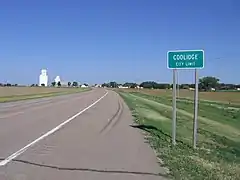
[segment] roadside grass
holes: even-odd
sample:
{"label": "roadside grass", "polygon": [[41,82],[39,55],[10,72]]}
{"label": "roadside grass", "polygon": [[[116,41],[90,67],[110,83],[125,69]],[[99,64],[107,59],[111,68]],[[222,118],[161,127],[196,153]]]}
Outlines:
{"label": "roadside grass", "polygon": [[[223,125],[235,127],[240,128],[240,123],[238,123],[240,120],[240,105],[230,105],[218,103],[211,103],[204,101],[199,100],[199,115],[202,119],[206,118],[205,120],[209,122],[209,123],[214,120],[213,125],[215,125],[215,123],[223,123]],[[132,95],[136,95],[139,97],[141,97],[146,99],[155,101],[162,104],[167,105],[168,105],[170,109],[172,105],[172,99],[171,97],[159,96],[154,96],[145,94],[137,93],[131,93]],[[193,104],[193,100],[187,99],[182,99],[184,98],[177,100],[177,107],[179,111],[183,110],[182,112],[184,111],[190,115],[188,116],[193,116],[194,107]]]}
{"label": "roadside grass", "polygon": [[198,133],[198,147],[195,151],[192,148],[193,107],[193,103],[191,100],[181,101],[181,100],[177,102],[177,145],[172,148],[171,141],[171,121],[172,115],[171,98],[164,96],[155,96],[134,92],[130,93],[124,92],[118,92],[132,111],[134,117],[140,128],[148,132],[149,134],[148,139],[151,145],[158,153],[159,158],[161,158],[169,169],[174,179],[188,179],[231,180],[239,179],[240,175],[240,122],[240,111],[238,106],[234,109],[228,108],[226,104],[221,104],[217,103],[213,106],[209,103],[204,101],[199,103],[199,113],[198,122],[199,126]]}
{"label": "roadside grass", "polygon": [[[203,100],[201,101],[216,102],[224,104],[233,104],[240,105],[240,91],[236,91],[230,92],[231,91],[224,92],[220,92],[216,91],[218,92],[199,92],[199,99]],[[172,97],[172,90],[164,89],[134,89],[128,88],[130,89],[121,89],[121,91],[128,92],[139,92],[143,94],[146,94],[156,96],[167,96]],[[184,98],[192,100],[194,97],[194,91],[193,91],[181,89],[180,90],[179,94],[181,98]]]}
{"label": "roadside grass", "polygon": [[[58,91],[56,87],[56,91],[51,92],[52,91],[52,87],[50,92],[49,92],[46,91],[38,93],[30,94],[25,94],[27,93],[21,94],[14,94],[6,96],[0,96],[0,103],[16,101],[25,100],[41,98],[51,97],[56,96],[65,95],[75,93],[82,92],[90,90],[90,88],[64,88],[64,90],[62,90]],[[20,88],[19,86],[18,88]],[[41,88],[40,86],[39,88]]]}

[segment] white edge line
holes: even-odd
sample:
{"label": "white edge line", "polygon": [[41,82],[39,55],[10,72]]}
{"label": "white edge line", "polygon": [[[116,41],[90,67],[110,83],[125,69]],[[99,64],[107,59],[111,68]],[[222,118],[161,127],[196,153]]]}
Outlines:
{"label": "white edge line", "polygon": [[108,93],[108,90],[105,94],[93,103],[81,111],[71,117],[51,130],[41,136],[24,147],[11,155],[2,161],[0,162],[0,166],[4,166],[11,161],[23,153],[29,148],[43,139],[52,134],[61,128],[65,125],[70,122],[78,116],[80,115],[87,110],[96,104],[105,97]]}

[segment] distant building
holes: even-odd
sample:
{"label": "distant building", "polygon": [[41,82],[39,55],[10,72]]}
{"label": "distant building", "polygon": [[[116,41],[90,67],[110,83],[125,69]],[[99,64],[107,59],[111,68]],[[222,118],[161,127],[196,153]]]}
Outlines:
{"label": "distant building", "polygon": [[211,91],[216,91],[216,89],[215,88],[211,88]]}
{"label": "distant building", "polygon": [[143,87],[137,86],[134,88],[139,89],[143,89]]}
{"label": "distant building", "polygon": [[48,85],[48,79],[47,70],[46,69],[42,69],[41,72],[40,76],[39,77],[39,86],[42,86],[43,83],[45,87],[46,86]]}
{"label": "distant building", "polygon": [[56,76],[55,81],[56,85],[59,81],[61,84],[61,81],[60,76]]}
{"label": "distant building", "polygon": [[96,84],[95,87],[102,87],[102,85],[100,84]]}
{"label": "distant building", "polygon": [[83,88],[89,87],[87,86],[83,84],[80,86]]}
{"label": "distant building", "polygon": [[119,88],[128,88],[130,87],[120,85],[120,86],[117,87]]}

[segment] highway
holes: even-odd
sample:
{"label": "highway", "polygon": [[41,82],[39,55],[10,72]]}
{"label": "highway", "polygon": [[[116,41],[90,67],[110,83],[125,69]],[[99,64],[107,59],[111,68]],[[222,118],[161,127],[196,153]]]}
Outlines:
{"label": "highway", "polygon": [[131,113],[126,105],[116,92],[99,88],[91,91],[75,94],[56,97],[39,99],[7,103],[0,103],[0,180],[75,180],[80,179],[87,180],[91,180],[95,179],[100,180],[149,180],[166,179],[166,174],[163,169],[159,165],[156,156],[150,146],[145,142],[143,134],[136,128],[131,127],[133,124]]}

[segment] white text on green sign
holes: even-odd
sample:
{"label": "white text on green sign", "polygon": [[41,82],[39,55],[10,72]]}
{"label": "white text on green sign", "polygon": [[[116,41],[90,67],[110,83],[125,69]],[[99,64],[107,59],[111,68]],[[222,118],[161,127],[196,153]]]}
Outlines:
{"label": "white text on green sign", "polygon": [[204,54],[203,50],[189,50],[187,51],[169,51],[168,54],[168,68],[173,69],[188,69],[199,68],[199,69],[204,67]]}

